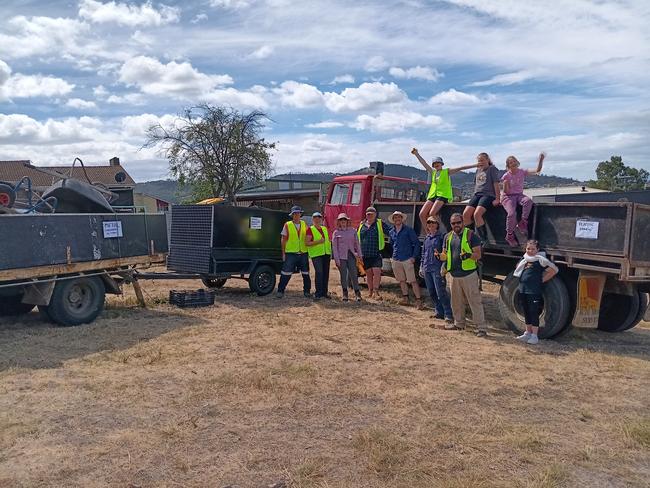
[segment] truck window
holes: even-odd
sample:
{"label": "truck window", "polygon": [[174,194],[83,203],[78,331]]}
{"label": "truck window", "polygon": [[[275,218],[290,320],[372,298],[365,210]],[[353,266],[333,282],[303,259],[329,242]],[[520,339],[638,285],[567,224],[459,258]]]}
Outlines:
{"label": "truck window", "polygon": [[349,184],[336,184],[333,190],[331,198],[329,204],[340,205],[347,204],[348,197],[349,191]]}
{"label": "truck window", "polygon": [[423,201],[426,196],[426,184],[418,182],[410,182],[390,180],[383,180],[376,186],[376,198],[381,201],[405,201],[412,202]]}
{"label": "truck window", "polygon": [[353,205],[359,204],[361,199],[361,192],[362,184],[360,183],[354,183],[352,189],[352,193],[351,202],[349,202]]}

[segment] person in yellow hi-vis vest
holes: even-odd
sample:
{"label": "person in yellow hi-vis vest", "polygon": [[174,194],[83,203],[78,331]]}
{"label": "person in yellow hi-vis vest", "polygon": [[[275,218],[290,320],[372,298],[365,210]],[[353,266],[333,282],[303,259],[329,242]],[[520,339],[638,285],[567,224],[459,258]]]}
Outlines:
{"label": "person in yellow hi-vis vest", "polygon": [[308,250],[306,242],[307,225],[302,219],[303,210],[298,206],[293,206],[289,214],[292,219],[284,224],[281,234],[281,242],[283,265],[276,295],[277,298],[282,298],[293,272],[298,269],[302,275],[303,279],[303,293],[306,298],[311,298],[311,279],[309,273],[309,269]]}
{"label": "person in yellow hi-vis vest", "polygon": [[315,290],[314,299],[318,300],[322,298],[331,298],[328,292],[328,286],[331,256],[332,252],[331,239],[327,227],[323,226],[323,215],[319,212],[313,212],[312,217],[313,225],[306,230],[306,241],[309,257],[311,258],[315,273]]}
{"label": "person in yellow hi-vis vest", "polygon": [[460,213],[453,213],[450,219],[452,231],[447,234],[444,239],[443,251],[438,255],[443,264],[444,275],[448,273],[451,277],[451,304],[455,323],[445,325],[446,330],[461,330],[465,329],[466,305],[469,304],[471,310],[473,322],[477,329],[476,336],[481,337],[487,336],[487,329],[479,286],[478,263],[481,257],[481,240],[476,234],[464,226],[463,217]]}
{"label": "person in yellow hi-vis vest", "polygon": [[445,203],[453,202],[453,191],[450,176],[461,171],[477,167],[477,163],[467,165],[454,168],[443,169],[444,162],[441,157],[434,157],[430,166],[422,156],[421,156],[416,148],[412,148],[411,153],[415,156],[425,169],[431,176],[431,185],[427,196],[427,200],[420,211],[419,216],[422,226],[420,227],[423,231],[426,227],[426,221],[429,216],[433,217],[437,219],[438,214]]}

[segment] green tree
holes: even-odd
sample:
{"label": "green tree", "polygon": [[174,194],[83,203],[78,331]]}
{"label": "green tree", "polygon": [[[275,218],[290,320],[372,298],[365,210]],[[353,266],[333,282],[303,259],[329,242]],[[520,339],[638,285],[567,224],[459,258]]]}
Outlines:
{"label": "green tree", "polygon": [[209,104],[201,104],[193,107],[186,108],[171,127],[165,127],[160,124],[152,125],[147,132],[144,147],[158,147],[161,153],[168,159],[172,175],[184,186],[189,186],[192,190],[192,196],[197,199],[223,196],[232,202],[236,202],[236,194],[248,183],[264,180],[272,169],[271,150],[275,149],[275,143],[268,143],[261,135],[265,121],[269,120],[268,116],[259,110],[244,114],[232,108],[214,106]]}
{"label": "green tree", "polygon": [[639,190],[644,189],[650,176],[649,172],[643,169],[638,169],[626,166],[623,162],[621,156],[612,156],[609,161],[603,161],[598,164],[596,171],[596,175],[597,179],[589,181],[589,186],[596,188],[612,191],[618,191]]}

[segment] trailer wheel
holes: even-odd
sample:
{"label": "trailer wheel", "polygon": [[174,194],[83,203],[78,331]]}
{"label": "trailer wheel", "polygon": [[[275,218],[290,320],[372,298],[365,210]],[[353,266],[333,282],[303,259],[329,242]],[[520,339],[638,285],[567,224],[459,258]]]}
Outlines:
{"label": "trailer wheel", "polygon": [[634,327],[642,319],[647,307],[647,294],[636,291],[635,289],[633,294],[629,295],[609,293],[603,293],[600,310],[598,325],[598,329],[607,332],[620,332]]}
{"label": "trailer wheel", "polygon": [[26,314],[30,312],[35,306],[31,304],[25,304],[21,302],[23,295],[22,293],[16,295],[0,296],[0,316],[17,316]]}
{"label": "trailer wheel", "polygon": [[[544,304],[542,313],[540,317],[540,326],[538,334],[541,339],[547,339],[556,336],[568,325],[570,318],[571,300],[565,284],[560,278],[556,277],[545,284],[543,290],[543,300]],[[520,334],[525,331],[525,321],[519,299],[518,284],[519,280],[510,273],[506,278],[501,286],[498,305],[500,313],[504,321],[512,331]]]}
{"label": "trailer wheel", "polygon": [[227,282],[227,278],[211,278],[205,277],[201,279],[201,280],[204,285],[209,288],[222,288],[225,284]]}
{"label": "trailer wheel", "polygon": [[12,207],[15,201],[16,195],[14,188],[10,185],[4,182],[0,182],[0,206],[8,207]]}
{"label": "trailer wheel", "polygon": [[47,308],[47,313],[53,321],[60,325],[71,326],[92,322],[104,308],[105,288],[103,282],[98,276],[92,276],[58,281],[55,286],[51,297],[50,304]]}
{"label": "trailer wheel", "polygon": [[256,267],[249,277],[248,282],[251,290],[261,296],[267,295],[271,293],[275,287],[276,283],[276,276],[275,271],[270,265],[261,265]]}

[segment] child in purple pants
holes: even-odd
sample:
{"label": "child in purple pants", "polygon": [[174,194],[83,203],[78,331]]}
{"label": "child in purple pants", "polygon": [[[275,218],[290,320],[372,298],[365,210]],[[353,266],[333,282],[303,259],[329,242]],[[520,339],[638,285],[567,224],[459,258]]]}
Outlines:
{"label": "child in purple pants", "polygon": [[[533,202],[531,198],[523,194],[525,176],[539,174],[542,169],[544,159],[546,155],[543,151],[539,156],[537,168],[535,170],[519,168],[520,164],[515,156],[509,156],[506,160],[506,166],[507,170],[500,180],[503,182],[503,195],[501,199],[501,203],[507,213],[506,224],[506,240],[510,246],[517,247],[519,244],[514,232],[517,227],[527,239],[528,235],[528,218],[532,209]],[[521,220],[517,225],[517,206],[522,205],[522,216]]]}

